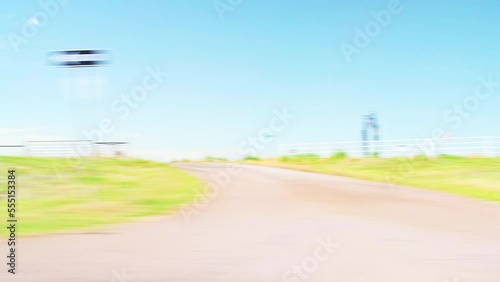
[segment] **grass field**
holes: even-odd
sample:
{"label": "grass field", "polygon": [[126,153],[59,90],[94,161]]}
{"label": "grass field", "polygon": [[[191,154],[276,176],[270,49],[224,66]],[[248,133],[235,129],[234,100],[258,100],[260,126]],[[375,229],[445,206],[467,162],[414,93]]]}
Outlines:
{"label": "grass field", "polygon": [[[0,188],[0,222],[5,225],[7,214],[7,203],[6,198],[8,169],[15,169],[17,176],[17,203],[18,231],[19,235],[48,233],[76,229],[87,229],[107,224],[126,222],[139,217],[168,213],[180,205],[191,201],[203,187],[201,181],[183,171],[165,164],[139,160],[97,159],[84,159],[76,166],[67,164],[67,160],[63,159],[16,157],[0,157]],[[0,228],[0,234],[3,238],[7,233],[6,228]]]}
{"label": "grass field", "polygon": [[277,159],[251,160],[243,161],[246,163],[271,166],[323,173],[375,181],[384,182],[389,185],[395,184],[425,188],[447,192],[470,197],[493,201],[500,201],[500,158],[442,156],[434,158],[428,158],[424,156],[419,156],[412,158],[378,158],[374,157],[360,158],[350,158],[342,154],[337,154],[329,158],[320,158],[314,155],[306,155],[291,157],[284,157]]}

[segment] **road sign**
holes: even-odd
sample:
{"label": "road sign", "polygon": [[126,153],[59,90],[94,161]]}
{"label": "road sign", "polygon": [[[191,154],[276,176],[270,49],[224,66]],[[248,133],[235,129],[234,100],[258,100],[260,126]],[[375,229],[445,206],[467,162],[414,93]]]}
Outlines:
{"label": "road sign", "polygon": [[111,61],[111,52],[107,50],[66,50],[64,51],[51,51],[47,53],[47,61],[49,65],[56,67],[67,67],[71,68],[78,67],[98,67],[102,66],[109,65]]}

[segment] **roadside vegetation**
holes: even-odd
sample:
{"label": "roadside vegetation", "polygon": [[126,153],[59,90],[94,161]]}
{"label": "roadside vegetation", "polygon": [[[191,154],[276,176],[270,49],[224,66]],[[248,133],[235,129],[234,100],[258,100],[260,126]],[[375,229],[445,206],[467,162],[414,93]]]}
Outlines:
{"label": "roadside vegetation", "polygon": [[405,157],[395,158],[382,158],[376,156],[361,158],[353,158],[342,152],[339,152],[326,159],[312,154],[292,156],[285,156],[276,159],[254,160],[248,160],[243,163],[271,166],[336,175],[387,183],[387,185],[402,185],[437,190],[492,201],[500,201],[500,158],[478,157],[467,157],[444,155],[437,157],[416,156],[412,158]]}
{"label": "roadside vegetation", "polygon": [[[141,160],[99,159],[85,159],[77,166],[68,166],[66,159],[19,157],[0,157],[0,179],[4,184],[0,186],[0,222],[6,222],[7,212],[6,192],[7,188],[7,170],[15,168],[17,177],[17,211],[19,235],[50,233],[78,229],[77,230],[93,228],[108,224],[126,222],[140,217],[170,213],[180,205],[192,201],[203,186],[199,179],[183,171],[165,164]],[[3,227],[0,231],[0,237],[4,237],[8,230]]]}
{"label": "roadside vegetation", "polygon": [[228,160],[226,158],[218,157],[207,156],[203,161],[204,162],[227,162]]}

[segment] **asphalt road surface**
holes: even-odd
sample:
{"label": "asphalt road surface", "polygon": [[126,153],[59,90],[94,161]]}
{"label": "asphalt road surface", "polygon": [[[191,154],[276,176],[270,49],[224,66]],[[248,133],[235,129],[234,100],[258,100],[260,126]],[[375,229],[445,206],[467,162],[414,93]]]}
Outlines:
{"label": "asphalt road surface", "polygon": [[[3,263],[0,281],[73,282],[169,282],[307,281],[344,282],[500,282],[500,204],[486,202],[430,191],[405,187],[396,187],[339,177],[272,168],[242,166],[238,169],[220,164],[185,164],[180,166],[212,184],[208,195],[196,203],[172,215],[157,217],[140,222],[110,227],[95,233],[66,234],[20,239],[17,275],[6,274],[7,266]],[[4,240],[1,244],[3,262],[5,258],[6,245]]]}

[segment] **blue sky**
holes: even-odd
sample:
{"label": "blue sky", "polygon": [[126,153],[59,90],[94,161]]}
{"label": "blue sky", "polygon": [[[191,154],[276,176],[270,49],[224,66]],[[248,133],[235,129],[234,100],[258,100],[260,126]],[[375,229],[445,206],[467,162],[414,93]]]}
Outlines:
{"label": "blue sky", "polygon": [[[257,0],[235,1],[219,0],[121,1],[69,0],[42,26],[34,15],[44,10],[39,1],[22,1],[4,0],[0,9],[0,90],[2,101],[0,105],[0,142],[17,142],[32,138],[83,138],[82,130],[96,126],[103,117],[111,117],[117,127],[103,139],[131,141],[138,151],[159,152],[169,150],[236,149],[241,142],[268,125],[275,109],[287,108],[295,117],[285,130],[276,134],[273,144],[302,142],[359,140],[361,115],[372,110],[378,112],[383,139],[426,138],[437,128],[452,132],[453,136],[500,135],[499,121],[500,87],[487,98],[478,102],[459,125],[444,118],[445,113],[474,93],[482,77],[492,76],[494,81],[500,81],[500,22],[498,1],[399,1],[400,13],[391,14],[391,20],[348,63],[340,47],[342,42],[353,45],[357,27],[362,30],[375,19],[371,12],[387,11],[390,1],[273,1]],[[44,58],[47,51],[66,49],[107,49],[113,52],[113,63],[108,68],[68,69],[48,67]],[[152,91],[126,119],[119,119],[111,109],[112,103],[141,83],[149,68],[157,68],[169,73],[168,78]],[[15,50],[12,45],[12,33],[21,36],[25,25],[35,26],[38,32]],[[231,2],[236,4],[219,17],[216,7],[229,7]],[[84,100],[77,91],[84,91]]]}

